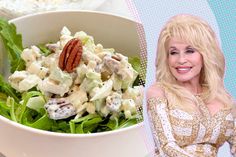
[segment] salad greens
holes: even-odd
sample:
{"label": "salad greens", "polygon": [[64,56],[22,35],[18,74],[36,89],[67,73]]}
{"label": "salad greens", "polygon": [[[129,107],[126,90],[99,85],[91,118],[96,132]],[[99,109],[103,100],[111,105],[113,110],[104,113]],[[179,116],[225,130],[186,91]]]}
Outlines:
{"label": "salad greens", "polygon": [[[0,74],[0,115],[19,123],[27,126],[43,130],[65,133],[80,133],[78,134],[101,132],[114,130],[130,126],[138,123],[136,116],[132,116],[128,119],[126,119],[124,114],[119,117],[111,117],[111,114],[104,117],[97,113],[84,115],[76,119],[72,119],[75,117],[70,117],[66,119],[56,120],[49,118],[45,108],[43,107],[42,103],[47,101],[46,96],[35,88],[33,88],[26,92],[18,93]],[[0,19],[0,34],[10,62],[10,69],[11,73],[25,69],[26,63],[21,57],[21,53],[24,49],[22,45],[22,38],[20,34],[17,34],[16,27],[14,24],[10,23],[4,19]],[[140,72],[140,61],[138,57],[130,57],[129,61],[137,72]],[[51,53],[44,45],[38,45],[39,48],[44,55],[47,56]],[[139,84],[136,80],[134,84]],[[29,103],[32,99],[34,102]]]}
{"label": "salad greens", "polygon": [[9,83],[5,82],[3,77],[0,75],[0,100],[4,100],[8,97],[6,96],[10,96],[13,97],[16,102],[19,102],[20,100],[20,94],[16,92],[16,90],[11,87]]}
{"label": "salad greens", "polygon": [[[139,57],[129,57],[128,59],[129,63],[131,63],[132,66],[140,75],[141,71],[141,62]],[[139,75],[138,76],[135,81],[134,80],[133,86],[136,86],[142,84],[144,87],[145,83],[145,78],[144,78]]]}
{"label": "salad greens", "polygon": [[45,44],[41,44],[37,45],[41,51],[44,55],[45,56],[47,56],[51,54],[52,52],[46,48]]}
{"label": "salad greens", "polygon": [[11,72],[13,72],[17,70],[21,70],[25,68],[25,62],[21,59],[20,54],[21,53],[23,49],[22,42],[22,38],[20,34],[17,34],[15,25],[13,24],[7,23],[9,22],[3,19],[0,19],[0,33],[3,43],[8,54],[8,57],[10,61],[11,67]]}

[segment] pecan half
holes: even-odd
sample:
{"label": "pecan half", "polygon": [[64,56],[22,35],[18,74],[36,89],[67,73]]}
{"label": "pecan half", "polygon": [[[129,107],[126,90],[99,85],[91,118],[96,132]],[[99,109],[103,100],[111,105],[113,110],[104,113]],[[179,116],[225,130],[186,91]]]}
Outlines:
{"label": "pecan half", "polygon": [[83,49],[81,40],[77,38],[74,38],[67,42],[67,43],[64,47],[61,54],[60,53],[59,62],[59,66],[61,69],[66,71],[70,73],[71,72],[73,72],[73,69],[79,65],[83,50]]}

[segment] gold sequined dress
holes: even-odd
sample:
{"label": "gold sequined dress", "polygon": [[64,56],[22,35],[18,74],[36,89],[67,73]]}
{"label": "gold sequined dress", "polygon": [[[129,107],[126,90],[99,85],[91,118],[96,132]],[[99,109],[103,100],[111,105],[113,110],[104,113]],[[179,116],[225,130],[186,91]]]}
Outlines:
{"label": "gold sequined dress", "polygon": [[207,108],[202,102],[197,105],[202,112],[201,113],[191,113],[182,110],[175,106],[168,104],[167,99],[152,97],[148,99],[148,110],[149,118],[151,123],[153,134],[156,147],[156,157],[216,157],[219,147],[226,141],[230,143],[232,154],[236,157],[236,152],[231,148],[235,148],[236,144],[235,135],[236,131],[235,126],[236,125],[235,120],[232,114],[232,108],[223,109],[218,112],[212,116]]}

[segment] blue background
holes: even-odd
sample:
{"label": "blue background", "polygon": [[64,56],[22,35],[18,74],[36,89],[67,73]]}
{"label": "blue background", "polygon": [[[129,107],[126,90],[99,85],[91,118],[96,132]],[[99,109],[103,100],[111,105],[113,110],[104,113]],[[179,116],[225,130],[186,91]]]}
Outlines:
{"label": "blue background", "polygon": [[[157,41],[160,31],[163,26],[169,18],[175,15],[185,13],[195,15],[200,17],[207,21],[211,25],[217,36],[220,43],[222,49],[225,55],[226,62],[226,66],[225,85],[228,91],[236,98],[236,76],[235,72],[236,64],[236,1],[232,0],[228,1],[224,0],[214,0],[209,1],[205,0],[170,0],[166,1],[154,0],[133,0],[134,3],[138,11],[141,20],[144,26],[146,36],[147,46],[147,71],[146,90],[155,80],[155,63]],[[230,151],[227,143],[219,150],[218,157],[230,157]],[[147,118],[146,114],[144,114],[146,128],[151,140],[152,136],[148,126]],[[148,145],[153,144],[152,139]],[[144,113],[146,113],[146,109],[144,106]]]}
{"label": "blue background", "polygon": [[236,47],[236,1],[233,0],[229,1],[220,0],[214,1],[213,0],[208,2],[212,10],[215,15],[219,28],[221,38],[222,46],[226,59],[226,70],[225,83],[226,87],[231,94],[236,98]]}

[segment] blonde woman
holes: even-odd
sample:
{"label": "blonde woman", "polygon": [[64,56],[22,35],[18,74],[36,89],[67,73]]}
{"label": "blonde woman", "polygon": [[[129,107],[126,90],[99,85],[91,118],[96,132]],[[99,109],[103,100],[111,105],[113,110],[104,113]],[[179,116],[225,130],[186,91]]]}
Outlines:
{"label": "blonde woman", "polygon": [[233,108],[234,102],[232,97],[228,94],[224,86],[223,81],[225,69],[225,63],[224,56],[219,46],[213,31],[207,23],[198,17],[187,15],[178,15],[170,19],[161,31],[158,42],[156,66],[156,78],[157,82],[152,85],[147,91],[148,113],[152,128],[156,147],[156,156],[161,157],[216,157],[218,149],[225,141],[229,142],[231,149],[231,153],[236,157],[236,139],[233,139],[236,133],[234,121]]}

